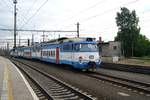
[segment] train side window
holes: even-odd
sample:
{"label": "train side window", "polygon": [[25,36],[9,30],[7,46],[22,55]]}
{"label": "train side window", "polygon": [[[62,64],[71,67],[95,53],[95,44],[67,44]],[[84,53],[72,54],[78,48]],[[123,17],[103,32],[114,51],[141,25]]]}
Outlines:
{"label": "train side window", "polygon": [[45,57],[45,50],[43,54]]}
{"label": "train side window", "polygon": [[54,52],[53,50],[54,54],[53,56],[55,56],[55,50]]}
{"label": "train side window", "polygon": [[72,44],[67,44],[69,45],[64,45],[63,47],[63,51],[72,51],[73,47],[72,49]]}
{"label": "train side window", "polygon": [[76,51],[80,51],[80,45],[76,44],[74,47],[75,52]]}
{"label": "train side window", "polygon": [[51,56],[53,56],[53,51],[51,51]]}
{"label": "train side window", "polygon": [[47,56],[49,56],[49,52],[47,50]]}
{"label": "train side window", "polygon": [[49,57],[50,55],[50,51],[48,51]]}
{"label": "train side window", "polygon": [[51,55],[51,50],[50,52],[50,57]]}
{"label": "train side window", "polygon": [[55,51],[52,51],[51,54],[52,57],[55,56]]}
{"label": "train side window", "polygon": [[40,49],[42,48],[38,47],[36,48],[38,53],[39,51],[40,53]]}

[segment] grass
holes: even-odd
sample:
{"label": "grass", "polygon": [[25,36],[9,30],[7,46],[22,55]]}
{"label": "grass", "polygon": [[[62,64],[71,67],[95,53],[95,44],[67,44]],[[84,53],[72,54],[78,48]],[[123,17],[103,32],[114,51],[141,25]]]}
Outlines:
{"label": "grass", "polygon": [[[117,62],[114,63],[124,64],[135,65],[148,66],[150,67],[150,58],[148,57],[137,57],[139,58],[135,57],[131,57],[133,58],[124,58]],[[102,57],[102,61],[110,63],[114,62],[113,61],[112,57]]]}
{"label": "grass", "polygon": [[149,59],[145,59],[141,58],[142,59],[137,58],[139,59],[135,58],[126,58],[122,60],[117,63],[127,64],[136,65],[149,66],[150,68],[150,60]]}

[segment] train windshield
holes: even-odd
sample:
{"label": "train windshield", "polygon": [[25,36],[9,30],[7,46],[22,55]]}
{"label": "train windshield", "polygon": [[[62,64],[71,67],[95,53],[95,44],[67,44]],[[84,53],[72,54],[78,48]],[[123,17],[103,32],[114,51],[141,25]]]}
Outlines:
{"label": "train windshield", "polygon": [[97,44],[76,44],[74,48],[75,51],[86,52],[98,52],[98,49]]}

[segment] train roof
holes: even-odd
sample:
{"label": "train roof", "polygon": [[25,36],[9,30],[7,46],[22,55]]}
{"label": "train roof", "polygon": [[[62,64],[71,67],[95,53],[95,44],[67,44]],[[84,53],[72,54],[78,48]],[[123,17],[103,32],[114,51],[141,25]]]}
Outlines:
{"label": "train roof", "polygon": [[64,38],[54,39],[47,42],[41,43],[42,44],[59,44],[67,42],[78,42],[89,41],[93,42],[91,41],[95,41],[95,38],[70,38],[62,37]]}
{"label": "train roof", "polygon": [[91,37],[83,38],[85,37],[81,38],[79,38],[75,37],[77,38],[72,38],[62,37],[62,38],[50,40],[51,41],[44,42],[31,46],[22,46],[15,48],[18,49],[23,48],[27,48],[38,47],[48,45],[53,45],[65,43],[70,43],[68,42],[72,43],[75,42],[73,43],[78,43],[83,42],[81,43],[86,42],[96,42],[95,39],[96,38],[89,38]]}
{"label": "train roof", "polygon": [[86,42],[96,42],[95,39],[96,38],[70,38],[62,37],[64,38],[54,39],[47,42],[44,42],[40,44],[42,46],[51,44],[49,45],[53,45],[65,43],[73,43]]}

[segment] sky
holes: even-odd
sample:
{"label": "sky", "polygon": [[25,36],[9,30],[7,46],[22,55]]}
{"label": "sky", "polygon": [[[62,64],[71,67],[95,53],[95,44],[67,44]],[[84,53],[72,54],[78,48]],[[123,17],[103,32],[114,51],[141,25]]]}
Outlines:
{"label": "sky", "polygon": [[[117,12],[120,12],[120,8],[123,7],[127,7],[130,11],[135,10],[137,15],[138,18],[139,16],[139,25],[141,28],[141,34],[145,35],[150,41],[150,27],[149,29],[150,23],[150,0],[17,0],[17,29],[38,30],[67,30],[76,31],[77,29],[77,22],[81,23],[80,24],[80,37],[93,37],[97,39],[102,36],[102,40],[106,42],[109,41],[113,41],[115,36],[117,35],[118,27],[117,29],[115,17]],[[14,21],[14,7],[13,0],[0,0],[0,29],[13,29]],[[32,33],[34,36],[34,41],[38,42],[42,41],[42,33],[38,32],[17,32],[17,39],[31,39],[32,37]],[[13,32],[9,31],[0,31],[0,46],[6,46],[7,41],[11,47],[13,45],[13,41],[7,40],[5,39],[13,39]],[[78,34],[75,32],[66,33],[49,32],[45,32],[44,34],[46,35],[45,40],[48,40],[60,37],[74,37]],[[21,40],[21,44],[24,45],[27,41],[28,40]],[[17,43],[18,45],[18,40]]]}

